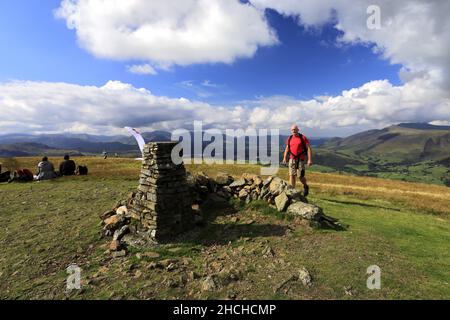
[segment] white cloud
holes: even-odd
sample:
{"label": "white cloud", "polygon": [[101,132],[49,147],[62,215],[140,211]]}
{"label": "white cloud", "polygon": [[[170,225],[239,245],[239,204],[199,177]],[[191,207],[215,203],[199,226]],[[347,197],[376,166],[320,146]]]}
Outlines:
{"label": "white cloud", "polygon": [[[337,41],[350,44],[359,43],[372,43],[376,45],[375,50],[393,63],[404,65],[400,77],[406,82],[417,77],[430,79],[450,92],[450,36],[450,20],[447,15],[450,10],[450,1],[432,0],[425,1],[419,0],[374,0],[309,0],[304,1],[290,0],[250,0],[253,4],[261,9],[271,8],[284,15],[297,17],[299,24],[309,27],[319,27],[325,23],[334,22],[335,28],[343,32],[342,37]],[[368,29],[366,23],[368,16],[367,11],[368,5],[379,5],[381,12],[381,29]]]}
{"label": "white cloud", "polygon": [[190,128],[195,120],[202,120],[206,127],[227,128],[276,128],[285,129],[295,122],[303,128],[309,128],[308,134],[318,135],[321,131],[337,135],[344,132],[377,128],[399,122],[423,122],[446,123],[450,118],[450,99],[445,97],[446,92],[423,79],[415,79],[402,86],[394,86],[386,80],[372,81],[360,87],[345,91],[339,96],[325,96],[310,100],[299,100],[291,97],[279,96],[239,102],[236,106],[219,106],[181,98],[177,99],[153,95],[149,90],[136,88],[131,85],[117,81],[110,81],[102,87],[85,86],[63,83],[33,82],[11,82],[0,85],[0,106],[2,113],[0,124],[0,132],[82,132],[110,134],[123,133],[122,128],[126,126],[138,127],[144,130]]}
{"label": "white cloud", "polygon": [[97,57],[122,60],[137,59],[151,62],[164,69],[173,64],[184,65],[199,63],[231,63],[238,57],[252,57],[259,46],[269,46],[277,43],[276,33],[269,26],[262,11],[248,4],[241,3],[237,0],[135,0],[131,1],[115,0],[63,0],[60,6],[55,12],[56,17],[66,19],[68,28],[76,30],[77,37],[81,46]]}
{"label": "white cloud", "polygon": [[117,81],[110,81],[102,87],[86,86],[64,83],[18,81],[0,84],[0,107],[2,115],[0,122],[0,132],[4,133],[13,132],[60,132],[65,131],[78,132],[87,130],[92,133],[116,133],[126,126],[154,129],[170,129],[192,125],[193,119],[202,119],[206,125],[216,123],[230,124],[238,120],[233,114],[233,108],[215,107],[205,103],[192,101],[182,98],[177,99],[153,95],[149,90],[136,88],[131,85]]}
{"label": "white cloud", "polygon": [[212,88],[221,88],[225,86],[223,85],[218,84],[211,82],[213,81],[208,80],[204,80],[201,84],[202,86]]}
{"label": "white cloud", "polygon": [[[262,10],[268,6],[285,15],[299,17],[299,23],[314,28],[330,21],[335,21],[335,27],[343,32],[340,43],[374,43],[376,49],[387,60],[404,65],[399,75],[405,84],[396,87],[387,80],[375,80],[343,92],[336,96],[319,96],[315,99],[301,100],[290,97],[278,96],[239,102],[236,106],[218,106],[191,100],[156,96],[146,89],[140,89],[119,81],[110,81],[104,87],[86,86],[63,83],[31,82],[12,82],[0,84],[0,132],[46,132],[79,131],[118,133],[125,125],[144,129],[172,129],[191,126],[194,120],[203,120],[206,125],[221,128],[287,128],[295,121],[303,128],[313,128],[312,135],[327,129],[330,134],[381,127],[399,122],[417,122],[448,123],[450,119],[450,82],[449,77],[450,35],[450,20],[445,16],[450,10],[450,1],[377,1],[381,8],[382,26],[381,30],[369,30],[366,26],[366,7],[374,1],[326,0],[305,1],[289,0],[251,0],[259,9],[231,0],[137,1],[64,0],[58,12],[76,32],[81,45],[97,56],[118,59],[134,59],[147,60],[157,67],[209,62],[231,62],[239,56],[251,57],[259,46],[275,44],[276,38],[263,16]],[[202,83],[187,81],[179,85],[196,92],[199,97],[209,94],[214,84],[206,80]]]}
{"label": "white cloud", "polygon": [[193,80],[185,80],[176,84],[183,89],[195,94],[198,98],[207,98],[218,95],[223,95],[228,93],[226,86],[214,83],[208,80],[205,80],[199,83]]}
{"label": "white cloud", "polygon": [[155,69],[149,64],[143,64],[141,65],[137,65],[127,66],[128,73],[129,72],[134,74],[143,75],[156,75],[157,73]]}

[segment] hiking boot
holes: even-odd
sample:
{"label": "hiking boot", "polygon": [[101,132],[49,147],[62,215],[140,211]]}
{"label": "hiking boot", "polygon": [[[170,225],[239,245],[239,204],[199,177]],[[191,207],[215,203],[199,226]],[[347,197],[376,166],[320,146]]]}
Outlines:
{"label": "hiking boot", "polygon": [[306,185],[304,187],[304,197],[307,197],[309,194],[309,187],[310,186]]}

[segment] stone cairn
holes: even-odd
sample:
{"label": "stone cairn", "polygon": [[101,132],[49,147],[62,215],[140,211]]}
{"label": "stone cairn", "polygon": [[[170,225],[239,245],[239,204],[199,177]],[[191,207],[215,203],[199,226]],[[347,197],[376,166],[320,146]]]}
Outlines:
{"label": "stone cairn", "polygon": [[119,202],[114,210],[106,212],[102,216],[104,228],[104,236],[113,235],[113,241],[110,246],[111,251],[118,251],[121,246],[120,241],[127,234],[139,235],[141,239],[153,243],[169,240],[178,234],[193,227],[194,223],[192,208],[192,198],[187,184],[185,168],[183,164],[174,164],[171,158],[171,153],[177,142],[153,142],[145,145],[138,189],[130,194],[127,200]]}
{"label": "stone cairn", "polygon": [[171,153],[177,142],[156,142],[145,145],[138,190],[130,194],[126,200],[119,201],[113,209],[106,212],[101,215],[104,236],[113,236],[113,240],[110,245],[110,251],[122,251],[122,242],[139,246],[167,241],[203,222],[201,206],[208,199],[223,201],[227,201],[234,197],[247,203],[257,200],[263,200],[281,212],[308,220],[312,226],[337,229],[343,229],[337,220],[325,215],[320,207],[310,204],[300,191],[293,188],[285,181],[275,175],[265,179],[257,175],[245,173],[241,178],[236,180],[231,176],[225,173],[218,173],[214,179],[201,172],[194,175],[186,172],[183,163],[176,165],[171,161]]}
{"label": "stone cairn", "polygon": [[174,164],[171,158],[172,149],[176,146],[177,142],[149,143],[144,148],[143,160],[138,190],[133,196],[130,202],[130,216],[139,222],[138,227],[143,230],[149,233],[152,239],[159,240],[168,239],[192,227],[193,218],[191,210],[192,201],[186,179],[186,171],[183,163],[178,165]]}
{"label": "stone cairn", "polygon": [[343,226],[335,219],[324,214],[322,208],[309,203],[299,190],[294,188],[284,180],[275,176],[271,176],[265,179],[255,174],[244,173],[241,178],[236,180],[231,176],[225,173],[218,173],[215,179],[208,177],[204,172],[200,172],[195,175],[188,174],[188,184],[196,203],[200,204],[208,198],[221,198],[228,200],[233,197],[238,199],[247,203],[258,200],[267,202],[271,206],[279,211],[289,215],[296,216],[309,221],[311,226],[322,228],[329,228],[337,230],[343,229]]}

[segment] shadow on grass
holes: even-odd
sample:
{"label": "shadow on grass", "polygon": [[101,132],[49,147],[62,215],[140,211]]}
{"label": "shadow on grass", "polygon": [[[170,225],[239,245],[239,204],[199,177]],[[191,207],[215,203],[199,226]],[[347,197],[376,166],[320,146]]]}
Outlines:
{"label": "shadow on grass", "polygon": [[248,225],[242,224],[222,224],[210,223],[201,229],[194,235],[184,240],[192,244],[209,246],[214,245],[222,245],[244,238],[270,237],[275,236],[284,236],[288,228],[284,226],[269,224],[252,224]]}
{"label": "shadow on grass", "polygon": [[200,245],[221,245],[238,240],[242,238],[254,238],[261,237],[284,236],[288,227],[272,224],[258,224],[254,222],[248,224],[234,223],[226,223],[220,224],[215,222],[216,218],[222,216],[233,215],[241,212],[245,208],[245,204],[237,205],[232,201],[220,200],[217,198],[212,198],[207,200],[201,205],[204,221],[201,225],[196,227],[194,231],[184,237],[183,241],[193,244]]}
{"label": "shadow on grass", "polygon": [[395,211],[399,211],[400,212],[401,210],[397,208],[387,207],[369,204],[362,203],[358,202],[346,201],[337,200],[333,199],[322,199],[328,202],[336,203],[340,204],[349,205],[355,205],[365,207],[382,209]]}

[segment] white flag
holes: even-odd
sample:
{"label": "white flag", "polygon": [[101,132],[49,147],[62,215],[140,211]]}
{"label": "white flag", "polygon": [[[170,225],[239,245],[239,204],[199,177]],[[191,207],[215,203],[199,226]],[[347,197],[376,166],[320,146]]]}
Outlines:
{"label": "white flag", "polygon": [[140,132],[134,128],[129,127],[125,127],[125,129],[126,129],[133,135],[136,140],[141,151],[141,153],[143,153],[145,142],[145,141]]}

